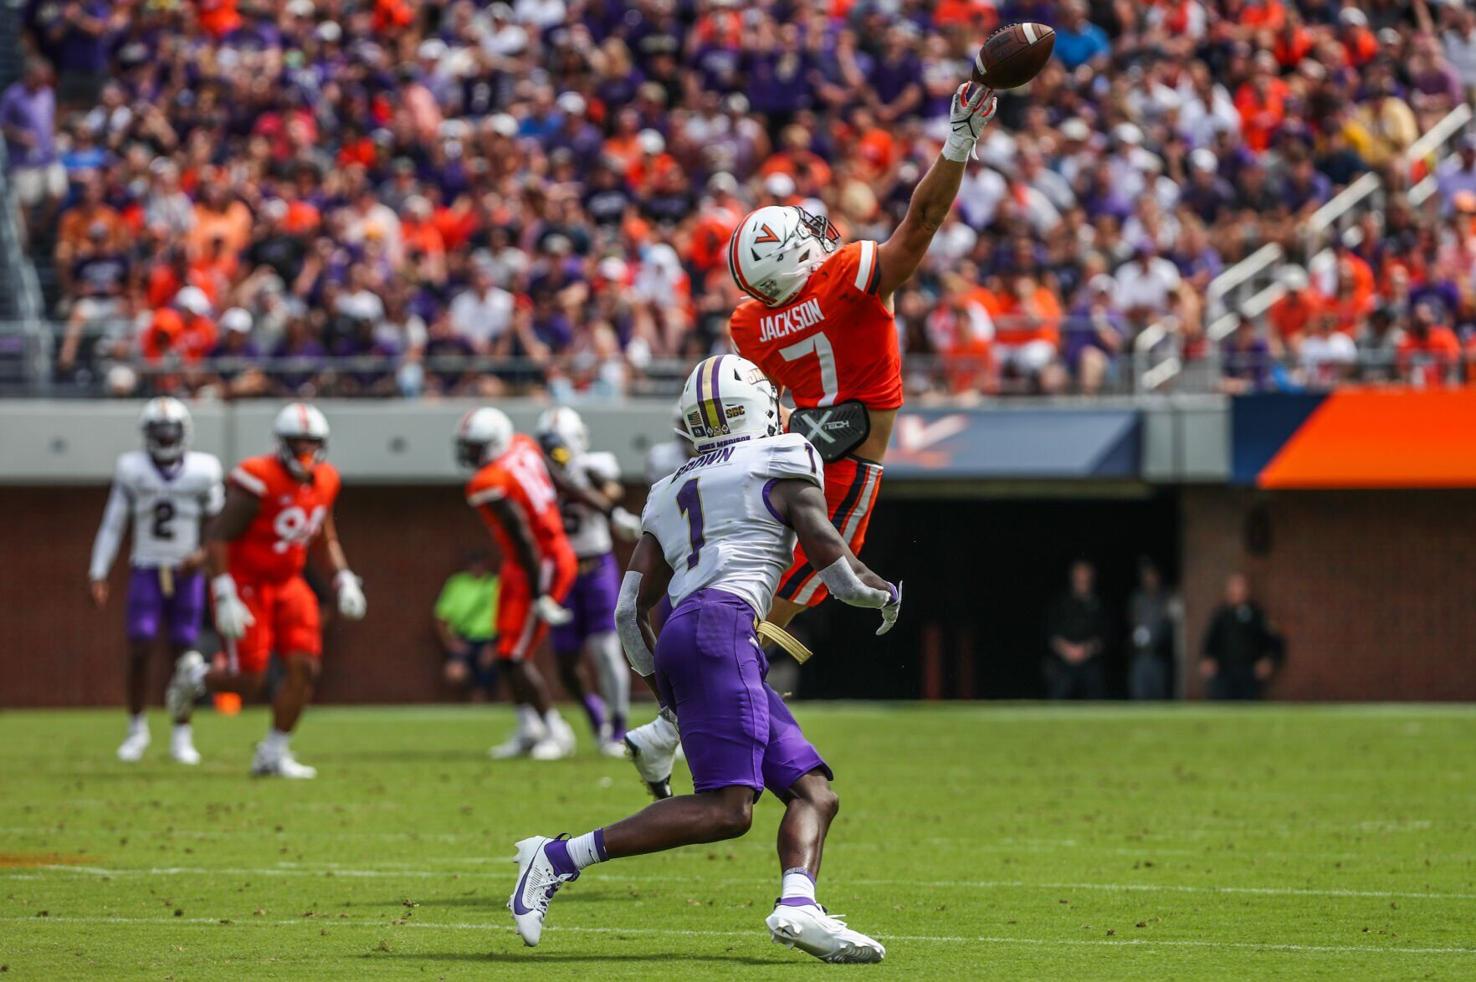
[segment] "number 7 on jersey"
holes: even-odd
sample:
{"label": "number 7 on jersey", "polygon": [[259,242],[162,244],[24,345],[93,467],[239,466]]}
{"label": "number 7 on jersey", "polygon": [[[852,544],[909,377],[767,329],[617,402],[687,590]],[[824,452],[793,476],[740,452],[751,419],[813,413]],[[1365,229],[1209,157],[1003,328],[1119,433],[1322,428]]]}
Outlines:
{"label": "number 7 on jersey", "polygon": [[833,348],[825,334],[817,332],[811,336],[779,350],[779,354],[787,361],[796,361],[811,354],[818,358],[823,394],[817,406],[829,406],[835,403],[838,393],[838,379]]}

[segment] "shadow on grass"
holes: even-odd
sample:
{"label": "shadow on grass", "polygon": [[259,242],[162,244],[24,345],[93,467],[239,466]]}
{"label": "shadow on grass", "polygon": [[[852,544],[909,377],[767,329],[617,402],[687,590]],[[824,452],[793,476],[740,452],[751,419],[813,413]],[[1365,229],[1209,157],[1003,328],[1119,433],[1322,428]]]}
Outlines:
{"label": "shadow on grass", "polygon": [[[414,898],[418,908],[429,912],[439,908],[481,908],[505,911],[507,896],[506,891],[490,891],[482,895],[469,895],[446,898]],[[575,906],[585,903],[602,903],[645,900],[644,896],[633,897],[628,893],[615,890],[591,890],[560,895],[560,906]],[[392,911],[403,908],[403,895],[391,899],[366,901],[360,900],[343,902],[342,906],[352,908],[378,908]]]}

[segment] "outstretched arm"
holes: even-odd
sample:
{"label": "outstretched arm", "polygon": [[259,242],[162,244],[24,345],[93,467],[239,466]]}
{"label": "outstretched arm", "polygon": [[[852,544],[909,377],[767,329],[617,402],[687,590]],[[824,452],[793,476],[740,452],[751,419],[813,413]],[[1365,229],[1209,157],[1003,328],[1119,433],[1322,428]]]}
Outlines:
{"label": "outstretched arm", "polygon": [[905,218],[890,237],[878,247],[879,276],[877,293],[885,302],[899,286],[910,278],[921,263],[936,233],[946,219],[959,189],[966,164],[979,137],[996,112],[997,102],[991,89],[966,83],[955,92],[950,113],[951,134],[941,154],[914,190]]}

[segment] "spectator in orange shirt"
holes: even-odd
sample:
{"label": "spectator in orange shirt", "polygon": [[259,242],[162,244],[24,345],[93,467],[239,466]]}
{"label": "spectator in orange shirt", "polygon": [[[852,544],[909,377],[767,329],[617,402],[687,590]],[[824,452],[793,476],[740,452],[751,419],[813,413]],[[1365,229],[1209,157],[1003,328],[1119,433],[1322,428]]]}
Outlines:
{"label": "spectator in orange shirt", "polygon": [[192,256],[197,258],[212,255],[216,238],[223,240],[224,252],[235,259],[250,241],[253,218],[249,208],[232,194],[222,173],[208,174],[203,183],[202,197],[195,207],[195,223],[186,240]]}
{"label": "spectator in orange shirt", "polygon": [[1240,86],[1234,101],[1242,121],[1242,135],[1245,145],[1253,151],[1262,152],[1268,149],[1275,134],[1284,120],[1286,111],[1285,102],[1290,89],[1277,75],[1277,61],[1269,51],[1259,51],[1255,58],[1252,77]]}
{"label": "spectator in orange shirt", "polygon": [[1280,0],[1246,0],[1239,12],[1238,22],[1244,29],[1274,31],[1282,27],[1286,19],[1287,13]]}
{"label": "spectator in orange shirt", "polygon": [[1289,266],[1282,271],[1279,278],[1286,292],[1270,306],[1266,315],[1278,342],[1294,351],[1311,322],[1325,307],[1320,295],[1310,287],[1307,273],[1300,266]]}
{"label": "spectator in orange shirt", "polygon": [[1437,323],[1434,308],[1427,302],[1416,303],[1411,313],[1408,327],[1396,348],[1396,361],[1401,379],[1415,385],[1431,387],[1442,386],[1451,381],[1461,358],[1460,344],[1453,331],[1447,326]]}
{"label": "spectator in orange shirt", "polygon": [[1030,276],[1022,274],[1013,277],[1006,291],[996,296],[996,309],[992,311],[995,327],[993,350],[995,359],[1001,370],[1008,371],[1038,386],[1042,391],[1057,392],[1064,386],[1065,378],[1057,359],[1062,306],[1051,290]]}
{"label": "spectator in orange shirt", "polygon": [[781,137],[782,149],[768,158],[760,168],[759,175],[766,178],[775,173],[782,173],[795,178],[804,173],[819,188],[829,187],[832,175],[828,163],[810,149],[811,141],[809,131],[801,124],[792,124],[784,128]]}
{"label": "spectator in orange shirt", "polygon": [[996,329],[984,301],[993,303],[993,299],[984,288],[970,288],[966,277],[951,272],[943,277],[942,295],[925,318],[925,329],[930,347],[942,358],[944,374],[949,392],[955,394],[984,391],[993,387],[994,364],[991,355],[991,339]]}
{"label": "spectator in orange shirt", "polygon": [[1339,257],[1333,291],[1324,302],[1324,308],[1334,315],[1335,330],[1347,334],[1356,334],[1364,318],[1374,307],[1374,287],[1372,271],[1362,259],[1349,252]]}
{"label": "spectator in orange shirt", "polygon": [[691,231],[686,257],[691,267],[700,275],[725,264],[728,240],[746,212],[746,208],[737,197],[738,183],[732,175],[726,172],[718,172],[710,178],[707,185],[708,195],[703,202]]}
{"label": "spectator in orange shirt", "polygon": [[1302,60],[1310,54],[1314,47],[1314,40],[1297,13],[1292,11],[1276,34],[1271,50],[1281,68],[1289,70],[1298,66]]}
{"label": "spectator in orange shirt", "polygon": [[145,359],[157,363],[172,354],[185,364],[195,364],[215,347],[217,339],[216,326],[209,316],[211,309],[209,302],[203,291],[195,287],[185,287],[178,292],[171,305],[156,310],[141,340],[140,346]]}
{"label": "spectator in orange shirt", "polygon": [[1379,55],[1380,46],[1378,40],[1370,29],[1367,17],[1361,9],[1350,5],[1342,8],[1339,12],[1338,39],[1345,51],[1350,65],[1361,68]]}
{"label": "spectator in orange shirt", "polygon": [[657,130],[645,129],[638,134],[638,154],[625,173],[627,184],[639,192],[649,191],[671,172],[679,169],[674,157],[666,153],[666,141]]}
{"label": "spectator in orange shirt", "polygon": [[121,248],[125,239],[123,222],[118,212],[105,202],[102,184],[95,178],[90,178],[83,186],[83,196],[80,204],[64,212],[59,225],[56,258],[59,271],[69,269],[78,252],[93,238],[92,229],[99,225],[107,229],[102,244],[114,249]]}

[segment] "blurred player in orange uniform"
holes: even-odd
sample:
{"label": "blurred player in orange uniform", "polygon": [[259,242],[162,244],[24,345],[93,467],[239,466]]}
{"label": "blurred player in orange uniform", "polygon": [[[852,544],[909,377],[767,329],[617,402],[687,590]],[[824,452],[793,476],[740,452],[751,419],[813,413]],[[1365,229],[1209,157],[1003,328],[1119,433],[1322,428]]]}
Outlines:
{"label": "blurred player in orange uniform", "polygon": [[302,575],[310,547],[321,541],[332,566],[339,613],[350,621],[363,618],[367,607],[359,578],[350,571],[333,520],[333,507],[342,483],[337,472],[325,459],[329,427],[321,412],[308,404],[294,402],[278,413],[274,426],[278,452],[244,460],[229,474],[226,505],[207,533],[216,627],[227,645],[227,665],[208,670],[200,656],[181,658],[167,696],[171,711],[183,714],[203,692],[233,692],[245,695],[263,694],[271,654],[281,658],[285,674],[272,700],[273,722],[268,737],[256,747],[252,774],[312,779],[317,771],[294,760],[288,741],[312,692],[322,654],[318,600]]}
{"label": "blurred player in orange uniform", "polygon": [[515,433],[510,419],[498,409],[486,407],[465,414],[456,432],[456,457],[461,466],[478,468],[466,487],[467,502],[477,511],[498,544],[502,557],[498,610],[496,615],[497,655],[518,706],[518,729],[506,742],[490,750],[495,759],[526,755],[542,761],[569,756],[576,746],[573,731],[554,708],[546,684],[531,660],[549,627],[567,623],[573,615],[562,606],[577,574],[577,560],[565,534],[557,493],[538,444],[528,436]]}

